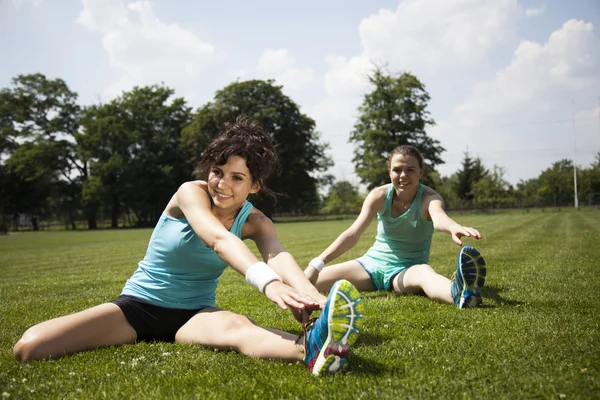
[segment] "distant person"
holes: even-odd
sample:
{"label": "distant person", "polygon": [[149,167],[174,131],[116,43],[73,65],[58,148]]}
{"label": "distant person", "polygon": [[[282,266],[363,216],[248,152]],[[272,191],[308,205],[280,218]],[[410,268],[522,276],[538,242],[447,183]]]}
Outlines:
{"label": "distant person", "polygon": [[[482,303],[480,289],[485,284],[486,266],[484,259],[474,247],[466,246],[460,249],[456,274],[452,280],[438,274],[428,263],[434,229],[449,234],[458,245],[462,246],[462,237],[482,238],[476,229],[457,224],[444,211],[442,197],[433,190],[419,182],[424,172],[422,155],[414,146],[402,145],[392,151],[387,162],[391,183],[373,189],[364,200],[360,214],[351,226],[346,230],[324,251],[309,263],[304,272],[320,291],[327,291],[338,279],[346,279],[353,283],[359,290],[370,291],[378,290],[385,291],[393,290],[404,294],[424,294],[433,300],[453,304],[460,308],[476,307]],[[324,268],[325,264],[337,258],[356,245],[360,237],[375,216],[378,221],[376,241],[363,257]]]}
{"label": "distant person", "polygon": [[[15,359],[23,361],[60,357],[64,355],[98,347],[155,340],[197,344],[223,350],[233,350],[255,358],[303,361],[312,373],[335,372],[346,364],[349,346],[356,341],[362,320],[363,305],[358,291],[350,282],[342,280],[334,283],[328,298],[321,295],[306,277],[294,259],[280,244],[273,222],[246,200],[248,196],[261,191],[268,196],[274,194],[265,187],[265,180],[278,166],[275,148],[269,133],[246,117],[239,117],[234,125],[228,124],[202,153],[201,167],[207,179],[184,183],[169,201],[152,234],[146,254],[116,300],[70,315],[43,322],[26,331],[13,348]],[[217,281],[228,264],[282,309],[291,309],[298,320],[306,319],[311,310],[322,308],[321,316],[306,323],[304,337],[258,326],[250,318],[215,307]],[[241,239],[253,239],[266,263],[258,260]]]}

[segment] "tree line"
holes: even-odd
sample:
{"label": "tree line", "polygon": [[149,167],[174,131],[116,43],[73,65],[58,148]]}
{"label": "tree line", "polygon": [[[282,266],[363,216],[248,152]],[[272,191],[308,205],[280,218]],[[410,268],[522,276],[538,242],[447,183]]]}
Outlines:
{"label": "tree line", "polygon": [[[281,174],[270,179],[267,185],[279,195],[276,203],[268,198],[256,197],[250,200],[270,217],[275,214],[354,213],[359,211],[363,196],[358,187],[346,181],[336,181],[327,171],[334,164],[327,154],[329,144],[323,141],[314,120],[300,112],[300,107],[271,80],[252,80],[232,83],[217,92],[212,100],[195,111],[171,89],[163,85],[135,87],[109,102],[83,106],[77,104],[77,96],[62,79],[50,79],[39,73],[14,77],[10,86],[0,90],[0,229],[5,231],[15,225],[20,214],[34,215],[33,228],[37,229],[36,220],[57,220],[74,229],[78,220],[86,220],[88,229],[98,228],[98,218],[109,219],[112,227],[118,227],[120,219],[125,215],[133,226],[153,226],[172,194],[184,181],[203,178],[197,169],[204,147],[215,137],[225,122],[232,122],[239,114],[246,114],[262,124],[274,137],[282,166]],[[488,207],[547,206],[572,200],[573,164],[568,160],[559,161],[536,178],[513,187],[504,180],[502,168],[485,169],[481,160],[465,154],[461,170],[449,177],[441,177],[436,170],[444,150],[437,141],[427,135],[426,129],[435,123],[427,110],[429,95],[417,77],[409,73],[390,74],[377,67],[368,77],[372,87],[359,108],[359,116],[348,139],[355,146],[353,162],[362,185],[370,189],[388,181],[385,162],[391,150],[400,144],[411,144],[419,148],[425,159],[425,182],[443,194],[449,207]],[[591,167],[580,171],[581,198],[600,191],[600,155]],[[324,197],[319,194],[321,188],[329,189]]]}

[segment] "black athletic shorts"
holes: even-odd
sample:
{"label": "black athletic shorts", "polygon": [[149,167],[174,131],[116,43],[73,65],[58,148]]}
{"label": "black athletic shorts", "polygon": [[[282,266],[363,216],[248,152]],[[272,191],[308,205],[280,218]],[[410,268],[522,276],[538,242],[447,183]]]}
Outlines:
{"label": "black athletic shorts", "polygon": [[203,309],[186,310],[188,309],[176,309],[166,308],[149,304],[125,295],[120,295],[118,299],[111,301],[120,307],[126,318],[136,332],[138,341],[159,341],[174,342],[177,331],[196,314]]}

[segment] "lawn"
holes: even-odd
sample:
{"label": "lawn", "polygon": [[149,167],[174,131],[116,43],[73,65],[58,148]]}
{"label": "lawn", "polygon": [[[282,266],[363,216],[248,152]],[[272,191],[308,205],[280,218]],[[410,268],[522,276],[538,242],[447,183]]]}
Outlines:
{"label": "lawn", "polygon": [[[461,311],[449,305],[437,304],[421,296],[399,296],[392,293],[363,293],[366,311],[365,327],[351,355],[349,368],[339,374],[315,378],[300,364],[251,359],[239,354],[186,345],[165,343],[142,343],[94,350],[54,360],[20,364],[12,358],[12,346],[27,328],[37,323],[114,299],[143,256],[151,230],[119,230],[25,233],[0,237],[0,392],[2,399],[29,398],[337,398],[341,399],[374,398],[600,398],[600,209],[546,210],[451,214],[460,223],[478,228],[484,237],[481,241],[466,240],[480,250],[489,265],[483,308]],[[297,333],[302,331],[290,314],[278,309],[234,271],[228,269],[222,277],[217,299],[218,306],[247,315],[260,324]],[[321,252],[352,220],[276,224],[282,243],[302,265]],[[454,270],[458,248],[447,235],[435,233],[430,264],[439,272],[449,277]],[[372,244],[375,227],[373,223],[356,247],[339,260],[358,257]]]}

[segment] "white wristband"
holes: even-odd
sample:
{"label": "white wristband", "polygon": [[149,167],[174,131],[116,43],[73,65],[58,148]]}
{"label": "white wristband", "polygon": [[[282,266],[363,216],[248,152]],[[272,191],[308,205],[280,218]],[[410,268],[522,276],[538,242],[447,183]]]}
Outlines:
{"label": "white wristband", "polygon": [[318,258],[315,258],[311,260],[308,265],[314,268],[317,272],[321,272],[325,264],[322,260]]}
{"label": "white wristband", "polygon": [[246,273],[245,277],[248,283],[254,286],[262,292],[260,293],[264,293],[264,289],[267,284],[275,280],[282,281],[282,278],[265,263],[263,262],[257,262],[249,267]]}

